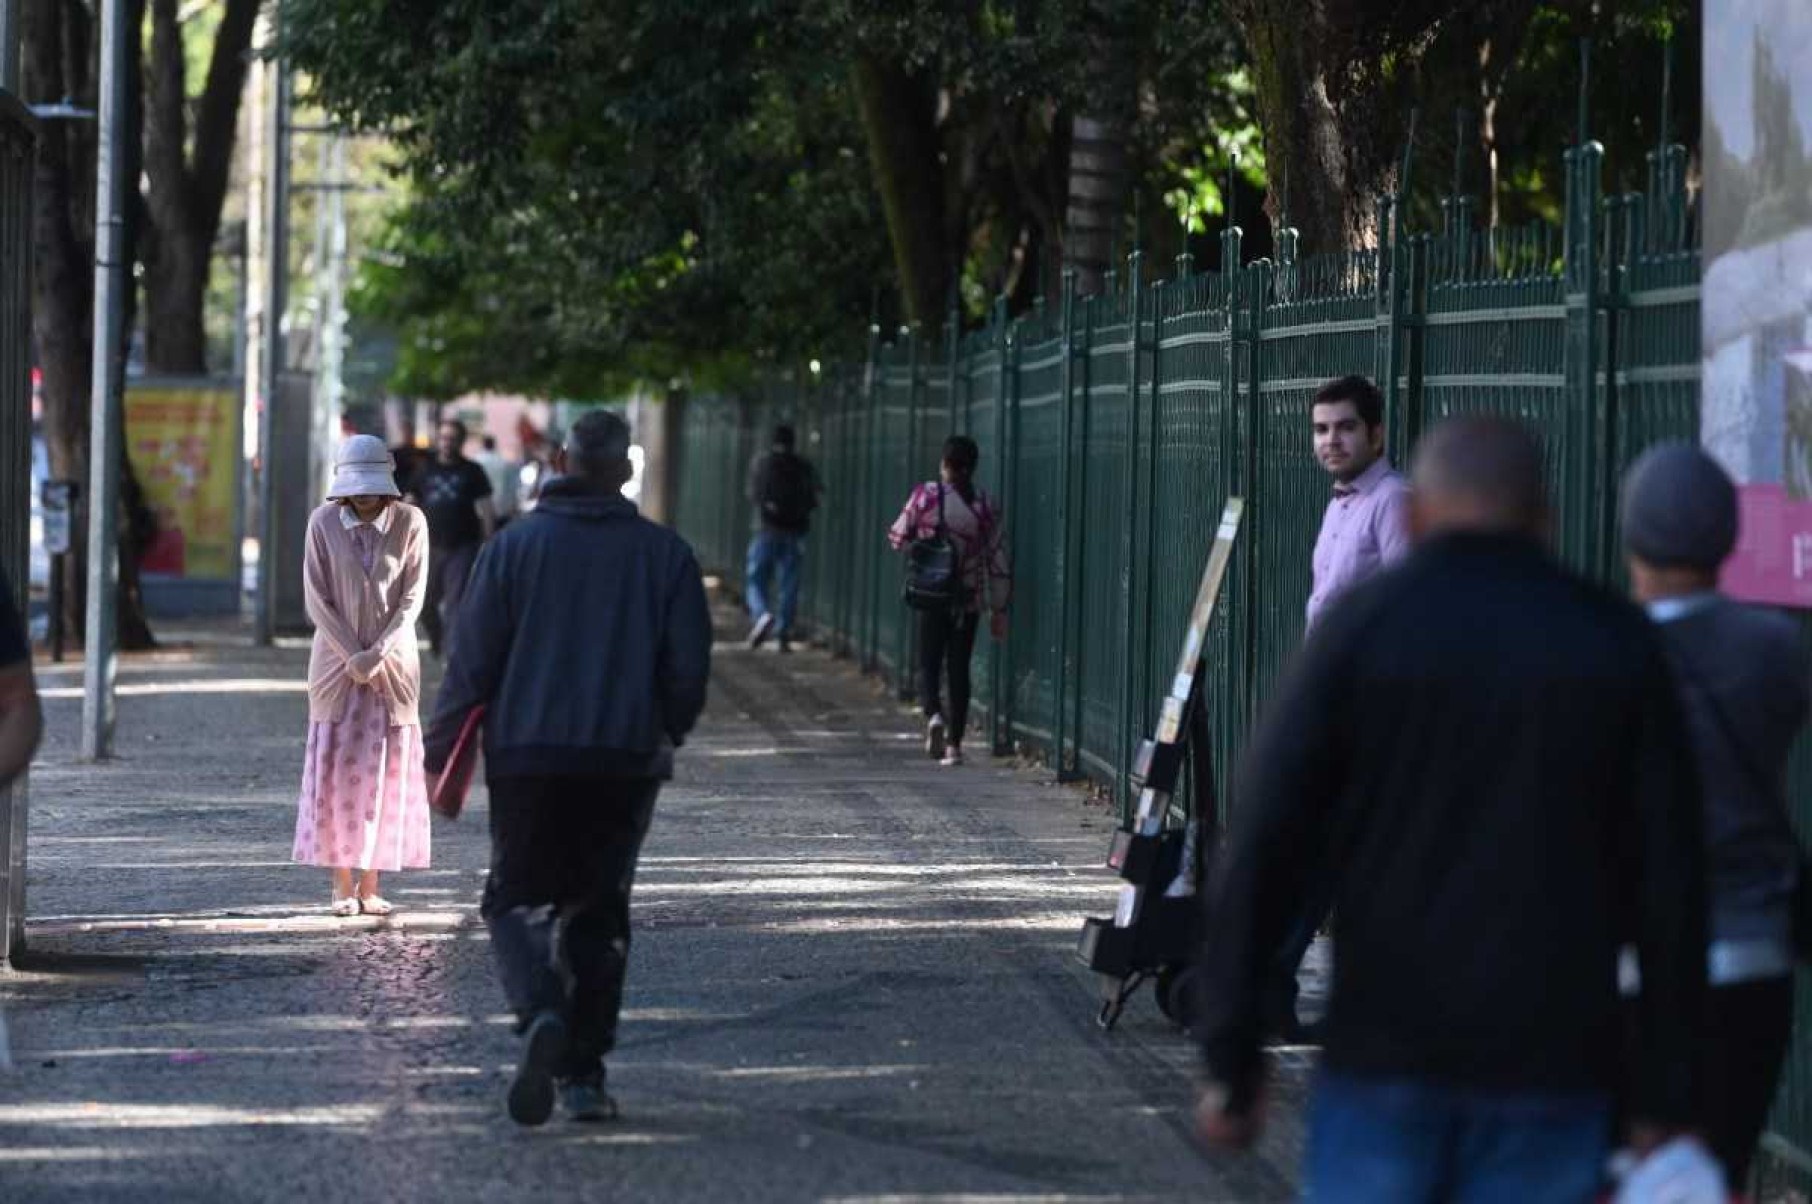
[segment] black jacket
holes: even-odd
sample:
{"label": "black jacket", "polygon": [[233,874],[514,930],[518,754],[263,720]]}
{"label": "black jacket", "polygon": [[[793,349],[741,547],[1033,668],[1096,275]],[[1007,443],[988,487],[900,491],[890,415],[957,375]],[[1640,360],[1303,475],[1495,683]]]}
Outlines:
{"label": "black jacket", "polygon": [[1810,709],[1806,655],[1794,622],[1778,614],[1715,597],[1686,615],[1660,624],[1661,638],[1675,672],[1704,791],[1712,939],[1791,939],[1791,902],[1799,871],[1799,847],[1789,820],[1785,782],[1789,757]]}
{"label": "black jacket", "polygon": [[817,507],[822,488],[813,465],[809,460],[791,451],[774,450],[756,457],[749,468],[747,489],[748,496],[763,529],[783,534],[802,535],[809,531],[811,514]]}
{"label": "black jacket", "polygon": [[[1634,1115],[1667,1122],[1692,1116],[1705,971],[1703,846],[1697,783],[1667,666],[1652,627],[1636,607],[1564,571],[1531,540],[1461,534],[1430,541],[1401,566],[1356,589],[1327,615],[1278,687],[1248,749],[1234,798],[1232,832],[1210,898],[1199,1024],[1210,1072],[1233,1090],[1235,1108],[1250,1100],[1259,1068],[1259,989],[1266,965],[1301,911],[1310,877],[1325,874],[1333,886],[1336,954],[1324,1059],[1329,1069],[1367,1078],[1403,1078],[1484,1090],[1624,1093]],[[1636,1037],[1625,1042],[1617,986],[1617,950],[1635,942],[1647,990],[1635,1014]]]}
{"label": "black jacket", "polygon": [[675,533],[640,517],[634,505],[617,494],[596,494],[570,478],[549,482],[535,509],[494,537],[480,554],[462,602],[447,670],[425,741],[427,769],[443,769],[464,718],[475,705],[487,705],[483,746],[489,778],[565,775],[662,779],[671,775],[673,751],[691,730],[705,703],[713,632],[700,571],[690,547]]}

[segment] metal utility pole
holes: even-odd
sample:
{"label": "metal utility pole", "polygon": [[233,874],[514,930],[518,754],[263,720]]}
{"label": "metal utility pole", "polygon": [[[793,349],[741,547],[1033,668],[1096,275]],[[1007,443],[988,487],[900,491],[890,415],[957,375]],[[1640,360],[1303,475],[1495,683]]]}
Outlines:
{"label": "metal utility pole", "polygon": [[317,222],[312,257],[315,271],[313,365],[316,371],[311,420],[310,480],[317,494],[324,493],[331,479],[344,402],[345,320],[344,285],[347,244],[346,213],[346,137],[334,129],[319,147]]}
{"label": "metal utility pole", "polygon": [[123,383],[123,321],[124,311],[123,212],[126,58],[127,42],[122,0],[103,0],[101,26],[100,109],[97,148],[95,260],[92,363],[88,557],[82,749],[84,758],[97,761],[111,756],[114,722],[118,576],[117,511],[123,435],[123,406],[117,392]]}
{"label": "metal utility pole", "polygon": [[291,77],[286,63],[279,57],[271,60],[266,70],[271,73],[267,109],[265,200],[265,293],[263,311],[261,382],[262,409],[259,436],[259,558],[254,626],[255,643],[265,647],[273,642],[276,610],[275,567],[277,532],[273,464],[273,428],[285,358],[282,324],[286,306],[288,265],[288,222],[290,191],[289,116],[291,105]]}
{"label": "metal utility pole", "polygon": [[337,445],[340,419],[344,408],[344,370],[346,345],[345,282],[347,251],[346,193],[347,189],[347,140],[337,132],[332,137],[330,151],[330,190],[327,196],[329,231],[326,259],[327,280],[322,348],[323,397],[325,404],[323,454],[329,468]]}

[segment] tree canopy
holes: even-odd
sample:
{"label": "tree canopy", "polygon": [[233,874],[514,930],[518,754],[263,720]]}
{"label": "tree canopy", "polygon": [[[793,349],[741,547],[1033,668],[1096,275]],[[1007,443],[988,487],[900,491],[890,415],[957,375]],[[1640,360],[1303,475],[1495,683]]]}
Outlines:
{"label": "tree canopy", "polygon": [[[1256,200],[1303,229],[1305,249],[1334,250],[1366,240],[1372,196],[1394,185],[1410,106],[1423,106],[1424,194],[1437,195],[1456,156],[1476,155],[1469,191],[1485,191],[1485,164],[1506,221],[1557,208],[1560,148],[1572,137],[1571,43],[1585,33],[1659,68],[1658,36],[1686,21],[1687,0],[1640,0],[1609,19],[1586,0],[1346,0],[1321,6],[1326,38],[1284,41],[1296,5],[1264,0],[942,0],[907,6],[812,0],[286,0],[284,43],[319,103],[343,122],[388,131],[401,149],[408,192],[353,294],[360,317],[398,332],[400,389],[443,398],[480,385],[571,396],[599,392],[625,379],[737,377],[765,364],[859,351],[867,317],[936,326],[952,303],[975,319],[1001,294],[1016,308],[1056,295],[1065,265],[1093,278],[1139,243],[1163,260],[1223,204],[1228,154],[1242,152],[1236,186],[1250,250],[1266,253],[1271,235]],[[1470,110],[1466,138],[1446,138],[1455,108]],[[1305,90],[1331,98],[1317,113],[1289,100]]]}

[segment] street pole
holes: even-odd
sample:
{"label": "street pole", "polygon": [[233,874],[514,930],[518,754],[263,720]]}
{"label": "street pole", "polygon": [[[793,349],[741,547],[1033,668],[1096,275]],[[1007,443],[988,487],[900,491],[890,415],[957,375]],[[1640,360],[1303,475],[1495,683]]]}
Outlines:
{"label": "street pole", "polygon": [[259,557],[254,635],[257,645],[270,646],[274,637],[276,603],[274,582],[277,532],[273,463],[273,427],[285,356],[282,322],[287,296],[289,181],[289,113],[291,105],[291,81],[288,67],[279,56],[268,63],[273,86],[268,90],[266,148],[268,159],[265,184],[266,222],[265,256],[266,272],[263,313],[261,383],[262,408],[259,435]]}
{"label": "street pole", "polygon": [[346,138],[336,130],[321,146],[319,176],[326,184],[319,208],[314,256],[317,266],[316,300],[317,374],[312,422],[311,481],[317,494],[325,492],[331,479],[344,403],[343,381],[345,350],[344,282],[347,245],[346,216]]}
{"label": "street pole", "polygon": [[92,362],[88,556],[82,747],[84,759],[101,760],[111,756],[114,724],[118,586],[117,501],[122,458],[122,408],[117,391],[124,380],[117,361],[124,353],[122,330],[124,308],[122,179],[119,173],[124,157],[126,34],[122,0],[102,0],[100,102],[97,154],[94,301]]}

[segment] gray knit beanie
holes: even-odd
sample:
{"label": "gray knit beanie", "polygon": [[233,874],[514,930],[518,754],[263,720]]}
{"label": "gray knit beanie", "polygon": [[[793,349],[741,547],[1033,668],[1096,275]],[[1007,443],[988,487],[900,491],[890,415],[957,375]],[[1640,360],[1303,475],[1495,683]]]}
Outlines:
{"label": "gray knit beanie", "polygon": [[1627,553],[1654,566],[1716,570],[1734,549],[1738,534],[1738,504],[1735,486],[1724,469],[1695,443],[1671,442],[1654,446],[1640,456],[1625,474],[1621,502],[1622,540]]}

